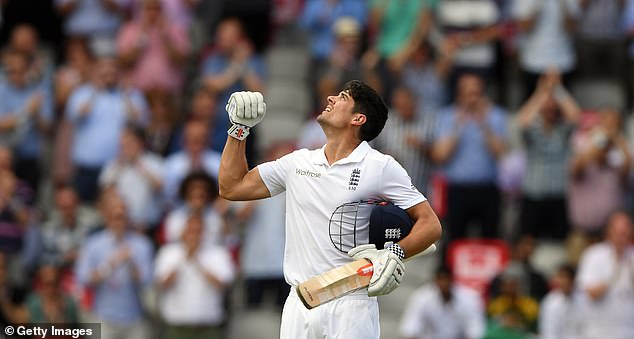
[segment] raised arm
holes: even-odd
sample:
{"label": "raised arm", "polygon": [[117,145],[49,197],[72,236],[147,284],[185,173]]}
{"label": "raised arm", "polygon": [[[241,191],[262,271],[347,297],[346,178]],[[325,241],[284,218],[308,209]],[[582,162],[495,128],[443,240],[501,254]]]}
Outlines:
{"label": "raised arm", "polygon": [[222,154],[218,178],[219,182],[219,193],[222,198],[229,200],[253,200],[269,197],[270,193],[256,168],[249,171],[245,154],[247,137],[251,128],[261,121],[265,114],[266,108],[262,94],[258,92],[237,92],[232,94],[227,105],[227,109],[232,125],[228,132],[229,135]]}

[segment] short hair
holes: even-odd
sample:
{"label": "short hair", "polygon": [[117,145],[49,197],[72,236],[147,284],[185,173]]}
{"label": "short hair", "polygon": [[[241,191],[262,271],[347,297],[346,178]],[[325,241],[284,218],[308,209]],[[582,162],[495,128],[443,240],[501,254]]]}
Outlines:
{"label": "short hair", "polygon": [[133,123],[129,123],[125,125],[124,130],[130,134],[136,139],[144,145],[146,141],[147,137],[146,131],[140,125]]}
{"label": "short hair", "polygon": [[182,182],[179,189],[179,195],[180,199],[184,201],[186,197],[187,192],[192,183],[199,182],[203,182],[207,187],[208,201],[213,202],[217,198],[218,194],[218,186],[215,179],[204,171],[196,171],[192,172],[185,177]]}
{"label": "short hair", "polygon": [[376,138],[380,133],[384,127],[387,120],[388,112],[387,106],[379,94],[372,88],[366,84],[358,80],[352,80],[343,85],[343,91],[348,92],[355,102],[354,111],[366,115],[366,122],[361,126],[359,136],[360,140],[365,141],[370,141]]}
{"label": "short hair", "polygon": [[563,273],[569,277],[571,279],[569,280],[574,280],[576,275],[576,269],[573,265],[567,264],[563,264],[559,266],[558,271]]}

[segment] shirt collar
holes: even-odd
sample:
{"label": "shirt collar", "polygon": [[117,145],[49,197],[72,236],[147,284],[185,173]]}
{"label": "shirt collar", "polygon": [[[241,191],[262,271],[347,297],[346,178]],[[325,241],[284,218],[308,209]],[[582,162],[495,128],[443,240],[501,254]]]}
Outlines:
{"label": "shirt collar", "polygon": [[[362,141],[348,156],[335,162],[333,165],[337,164],[341,164],[354,163],[362,161],[370,150],[371,148],[367,141]],[[325,149],[326,145],[323,145],[320,150],[316,150],[312,158],[313,163],[318,164],[329,165],[329,164],[325,155]]]}

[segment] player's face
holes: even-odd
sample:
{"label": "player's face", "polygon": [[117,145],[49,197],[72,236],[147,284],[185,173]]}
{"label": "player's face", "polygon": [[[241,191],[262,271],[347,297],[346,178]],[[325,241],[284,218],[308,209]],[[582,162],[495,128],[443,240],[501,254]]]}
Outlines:
{"label": "player's face", "polygon": [[322,125],[328,125],[334,127],[346,127],[351,121],[354,111],[354,100],[348,92],[341,91],[337,96],[330,96],[326,99],[328,103],[324,109],[317,118],[317,121]]}

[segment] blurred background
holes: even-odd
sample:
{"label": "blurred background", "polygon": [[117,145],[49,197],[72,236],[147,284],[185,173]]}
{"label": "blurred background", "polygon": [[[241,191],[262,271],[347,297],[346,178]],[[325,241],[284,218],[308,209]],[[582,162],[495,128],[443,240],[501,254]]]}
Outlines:
{"label": "blurred background", "polygon": [[230,93],[240,90],[264,92],[268,117],[248,137],[247,156],[250,167],[300,148],[320,148],[326,140],[314,118],[347,80],[361,79],[379,91],[391,110],[387,125],[372,146],[398,159],[441,218],[444,230],[439,253],[409,262],[404,283],[394,293],[380,298],[382,338],[575,338],[634,339],[634,252],[632,241],[634,124],[632,118],[634,83],[634,0],[0,0],[0,325],[34,322],[102,322],[102,338],[216,338],[251,339],[278,338],[281,308],[290,287],[283,280],[284,196],[248,203],[227,202],[217,197],[217,172],[229,122],[224,107]]}

